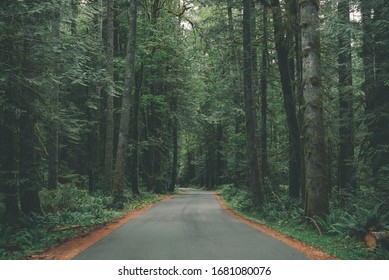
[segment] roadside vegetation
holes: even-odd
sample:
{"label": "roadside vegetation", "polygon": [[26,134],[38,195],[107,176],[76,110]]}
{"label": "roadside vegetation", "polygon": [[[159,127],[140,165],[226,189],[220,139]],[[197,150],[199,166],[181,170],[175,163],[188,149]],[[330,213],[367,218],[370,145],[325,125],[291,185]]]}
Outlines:
{"label": "roadside vegetation", "polygon": [[[42,214],[38,214],[22,215],[14,225],[6,224],[0,224],[0,259],[27,259],[34,254],[43,251],[55,244],[64,242],[76,235],[84,235],[92,230],[102,226],[119,218],[127,213],[154,203],[164,196],[142,191],[139,196],[132,196],[130,192],[125,192],[125,207],[121,210],[117,210],[113,205],[111,197],[101,192],[90,194],[87,190],[67,185],[61,185],[55,190],[41,189],[40,194],[42,209]],[[0,208],[0,214],[4,210]]]}
{"label": "roadside vegetation", "polygon": [[336,201],[331,202],[332,210],[328,216],[324,218],[319,218],[315,220],[304,216],[304,212],[300,200],[288,197],[287,189],[280,187],[276,192],[274,191],[267,197],[267,201],[260,209],[253,206],[250,192],[245,188],[237,188],[233,185],[224,185],[217,189],[223,200],[226,202],[230,209],[238,213],[245,218],[270,227],[295,239],[319,249],[339,259],[346,259],[350,260],[363,259],[389,259],[389,251],[382,246],[378,246],[374,249],[367,249],[363,240],[364,236],[373,228],[377,230],[389,230],[389,213],[384,213],[379,205],[371,206],[367,197],[359,199],[362,201],[356,201],[346,208],[341,210],[335,207]]}

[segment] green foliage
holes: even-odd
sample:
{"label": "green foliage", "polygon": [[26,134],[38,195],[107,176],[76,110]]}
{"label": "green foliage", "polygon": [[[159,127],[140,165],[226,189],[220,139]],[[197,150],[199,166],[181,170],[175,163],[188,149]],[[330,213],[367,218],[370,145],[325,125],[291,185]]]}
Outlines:
{"label": "green foliage", "polygon": [[233,185],[225,185],[222,189],[221,194],[226,197],[227,200],[232,204],[234,208],[238,209],[239,211],[248,212],[252,210],[253,209],[252,194],[246,189],[239,189]]}
{"label": "green foliage", "polygon": [[242,188],[237,188],[232,185],[225,185],[220,188],[219,192],[230,208],[238,212],[246,218],[255,222],[267,225],[291,237],[318,248],[340,259],[388,259],[388,252],[381,248],[371,252],[364,248],[364,244],[349,236],[351,234],[354,238],[356,233],[361,233],[372,227],[378,230],[387,229],[389,224],[388,213],[383,211],[382,205],[374,207],[368,210],[360,208],[356,205],[348,210],[354,210],[353,214],[350,214],[343,209],[336,208],[331,210],[330,214],[324,219],[316,220],[317,224],[320,228],[321,234],[304,219],[304,213],[299,201],[288,197],[285,191],[281,188],[278,192],[267,198],[267,202],[261,207],[257,209],[241,207],[240,198],[246,195],[248,191]]}
{"label": "green foliage", "polygon": [[362,240],[366,233],[370,231],[376,231],[389,230],[389,213],[381,210],[382,208],[382,204],[380,205],[376,205],[368,210],[358,205],[353,205],[348,211],[336,209],[332,210],[330,214],[324,219],[319,220],[318,222],[321,227],[326,233],[330,234],[354,237],[358,240]]}
{"label": "green foliage", "polygon": [[[156,202],[162,197],[155,194],[142,192],[139,196],[133,197],[128,190],[125,194],[126,203],[123,211],[117,211],[112,206],[112,198],[99,192],[90,195],[85,189],[80,189],[70,185],[61,185],[58,189],[54,190],[43,189],[40,193],[42,204],[45,214],[40,215],[36,214],[22,215],[19,219],[18,226],[4,225],[0,224],[0,245],[4,245],[12,248],[4,249],[0,249],[0,259],[12,259],[25,258],[34,252],[42,250],[57,242],[63,241],[80,231],[85,233],[97,226],[111,221],[126,213]],[[55,230],[62,227],[66,230]],[[75,229],[71,226],[77,226]]]}
{"label": "green foliage", "polygon": [[65,210],[70,211],[88,212],[92,211],[96,209],[104,209],[108,207],[111,202],[111,197],[105,196],[101,193],[97,193],[93,195],[90,195],[87,190],[78,188],[74,186],[70,185],[61,185],[55,190],[51,190],[45,189],[41,190],[40,195],[42,202],[42,207],[45,212],[60,212]]}

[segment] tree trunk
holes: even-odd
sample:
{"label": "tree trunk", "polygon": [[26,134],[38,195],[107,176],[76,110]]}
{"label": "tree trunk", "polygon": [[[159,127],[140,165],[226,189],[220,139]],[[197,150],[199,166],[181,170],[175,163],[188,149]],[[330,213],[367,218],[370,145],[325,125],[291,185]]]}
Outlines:
{"label": "tree trunk", "polygon": [[139,112],[142,83],[143,81],[144,64],[142,61],[141,67],[136,74],[136,82],[134,95],[133,110],[134,117],[133,120],[133,142],[132,165],[133,170],[132,175],[132,193],[135,195],[139,195],[139,174],[140,170],[139,165]]}
{"label": "tree trunk", "polygon": [[107,23],[106,54],[107,60],[106,67],[108,76],[108,80],[110,81],[107,92],[106,105],[106,122],[105,145],[104,167],[103,188],[108,192],[112,190],[113,155],[114,129],[114,118],[113,114],[114,108],[113,85],[114,79],[114,74],[113,65],[114,53],[113,40],[114,28],[113,24],[114,20],[114,8],[113,4],[114,0],[107,0]]}
{"label": "tree trunk", "polygon": [[[234,29],[234,20],[233,15],[232,0],[227,0],[228,7],[227,11],[228,23],[228,36],[230,44],[229,58],[231,63],[229,63],[230,77],[230,83],[229,88],[231,91],[234,107],[238,110],[243,109],[241,91],[240,87],[241,83],[239,79],[240,74],[238,69],[239,65],[237,54],[238,54],[238,49],[235,42]],[[243,173],[240,167],[240,162],[244,161],[244,157],[242,153],[240,143],[234,143],[234,156],[235,154],[234,163],[234,172],[233,179],[236,185],[240,184],[239,182],[243,180]],[[242,133],[242,124],[244,123],[244,119],[241,114],[235,113],[235,134],[237,135]]]}
{"label": "tree trunk", "polygon": [[305,199],[305,215],[313,218],[317,216],[322,217],[329,213],[328,182],[325,147],[323,116],[323,98],[321,90],[320,59],[320,39],[318,29],[318,23],[319,19],[318,15],[319,5],[319,1],[307,0],[300,1],[301,9],[302,41],[302,52],[303,56],[302,61],[303,94],[304,100],[304,128],[303,132],[304,140],[306,194]]}
{"label": "tree trunk", "polygon": [[368,128],[370,133],[369,137],[371,149],[371,162],[373,174],[373,185],[387,193],[387,189],[389,174],[388,170],[389,164],[389,116],[387,112],[389,111],[389,87],[387,83],[389,70],[389,54],[387,32],[389,28],[389,9],[387,3],[376,1],[371,1],[361,0],[363,31],[363,38],[362,55],[363,59],[365,76],[364,87],[366,98],[366,108]]}
{"label": "tree trunk", "polygon": [[[101,123],[102,117],[100,104],[102,88],[99,84],[93,84],[89,91],[88,102],[96,102],[95,107],[87,106],[87,110],[86,114],[89,126],[85,150],[86,150],[86,166],[88,178],[88,184],[89,192],[93,193],[98,185],[102,183],[103,178],[99,177],[103,168],[100,167],[102,150],[101,143]],[[106,66],[103,60],[107,57],[104,54],[103,32],[104,10],[103,0],[98,0],[98,9],[96,31],[96,36],[98,44],[97,57],[94,67],[96,72],[100,72]],[[105,191],[105,184],[102,186]]]}
{"label": "tree trunk", "polygon": [[[294,98],[294,88],[292,82],[294,82],[294,63],[291,55],[292,51],[290,42],[293,42],[293,32],[289,31],[287,32],[285,27],[286,23],[282,21],[282,12],[279,0],[272,0],[273,10],[273,16],[274,34],[277,54],[284,102],[284,106],[287,118],[290,147],[289,152],[290,156],[289,163],[289,194],[293,197],[299,197],[300,191],[301,170],[300,165],[300,131],[296,111],[296,106]],[[289,30],[293,28],[290,26]]]}
{"label": "tree trunk", "polygon": [[257,46],[258,48],[257,39],[257,32],[256,27],[257,23],[256,18],[256,0],[251,0],[250,22],[251,32],[250,30],[251,38],[251,50],[252,56],[251,60],[252,66],[252,79],[253,87],[252,85],[253,96],[258,96],[259,86],[258,65],[258,61]]}
{"label": "tree trunk", "polygon": [[20,178],[20,201],[21,209],[24,213],[28,214],[33,212],[38,213],[42,213],[39,196],[39,187],[40,183],[38,179],[37,158],[38,154],[36,151],[36,140],[35,127],[36,121],[34,103],[34,93],[27,89],[25,89],[25,101],[23,107],[25,111],[20,118],[21,127],[20,128],[20,159],[19,164],[20,172],[19,170]]}
{"label": "tree trunk", "polygon": [[261,205],[264,200],[263,186],[261,179],[258,161],[258,150],[257,146],[258,140],[257,119],[256,110],[253,92],[252,69],[251,31],[251,0],[244,0],[243,3],[243,73],[244,95],[246,130],[246,140],[248,172],[248,179],[249,185],[253,192],[253,202],[255,206]]}
{"label": "tree trunk", "polygon": [[[22,87],[19,98],[21,106],[22,112],[20,116],[20,123],[19,142],[20,146],[19,167],[20,191],[20,205],[22,212],[28,214],[33,213],[42,213],[39,195],[39,188],[41,183],[38,179],[38,170],[37,166],[39,153],[37,153],[37,137],[35,132],[36,120],[36,93],[25,82]],[[34,44],[37,42],[36,33],[37,26],[42,23],[42,19],[35,14],[31,15],[26,15],[22,21],[25,28],[29,27],[30,32],[24,35],[22,47],[22,77],[29,79],[35,78],[39,74],[39,70],[33,60],[33,52]],[[26,1],[26,4],[31,8],[37,3],[34,1]]]}
{"label": "tree trunk", "polygon": [[123,195],[125,180],[125,171],[128,146],[129,135],[130,111],[131,92],[133,90],[135,78],[135,63],[137,20],[137,0],[130,0],[130,19],[128,41],[126,64],[125,85],[125,90],[122,101],[122,106],[119,131],[118,143],[116,155],[115,169],[114,171],[112,193],[114,204],[118,207],[122,207],[123,199],[124,199]]}
{"label": "tree trunk", "polygon": [[177,97],[173,95],[172,100],[172,104],[171,108],[173,121],[172,119],[172,130],[173,158],[172,162],[171,179],[169,187],[169,191],[172,192],[174,191],[177,184],[178,168],[178,127],[177,106]]}
{"label": "tree trunk", "polygon": [[[19,203],[18,174],[18,169],[16,157],[17,157],[17,125],[15,113],[9,110],[7,105],[0,109],[0,128],[0,172],[0,192],[4,197],[4,210],[0,219],[0,223],[6,223],[13,224],[17,222],[17,218],[20,214]],[[7,87],[6,94],[11,97],[11,87]]]}
{"label": "tree trunk", "polygon": [[339,186],[341,190],[353,193],[355,193],[354,169],[352,165],[354,157],[353,107],[352,72],[351,41],[350,34],[346,31],[350,21],[350,17],[349,0],[343,0],[338,3],[338,15],[342,30],[338,36],[339,52],[338,56],[339,96],[339,149],[339,162],[338,166],[339,172]]}
{"label": "tree trunk", "polygon": [[269,166],[268,166],[267,143],[267,86],[268,64],[268,19],[267,21],[268,8],[264,6],[263,9],[263,43],[261,69],[261,76],[260,80],[261,88],[261,160],[262,182],[265,182],[265,178],[270,176]]}
{"label": "tree trunk", "polygon": [[302,66],[301,43],[301,29],[300,25],[301,19],[301,9],[298,8],[297,0],[292,0],[293,4],[291,6],[296,10],[295,17],[292,16],[294,22],[296,27],[295,36],[295,48],[296,65],[296,97],[298,101],[299,106],[298,113],[298,122],[300,130],[300,172],[301,170],[300,179],[300,185],[301,201],[305,201],[305,166],[304,159],[305,161],[304,152],[304,143],[302,135],[303,119],[303,105],[304,103],[302,85]]}
{"label": "tree trunk", "polygon": [[71,34],[74,36],[76,36],[77,32],[77,21],[78,11],[79,1],[81,0],[71,0],[71,9],[72,17],[70,26]]}
{"label": "tree trunk", "polygon": [[[59,106],[59,102],[60,88],[58,80],[60,75],[60,72],[58,60],[53,59],[53,76],[50,97],[50,104],[49,127],[49,138],[48,136],[49,144],[49,151],[48,186],[49,189],[56,189],[58,184],[58,158],[59,140],[58,136],[59,126],[58,122]],[[61,7],[59,3],[53,8],[52,31],[52,35],[54,44],[58,44],[60,39],[60,24],[61,12],[60,14]],[[53,57],[57,57],[58,55],[54,50]]]}

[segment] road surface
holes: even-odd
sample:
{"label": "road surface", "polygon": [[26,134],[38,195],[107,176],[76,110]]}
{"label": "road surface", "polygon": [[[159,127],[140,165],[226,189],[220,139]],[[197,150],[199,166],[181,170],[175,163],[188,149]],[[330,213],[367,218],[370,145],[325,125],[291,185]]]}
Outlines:
{"label": "road surface", "polygon": [[305,255],[283,243],[265,234],[242,223],[224,212],[213,193],[194,189],[182,189],[182,193],[169,200],[157,205],[146,212],[131,220],[118,229],[75,257],[74,259],[99,260],[206,260],[278,260],[308,259]]}

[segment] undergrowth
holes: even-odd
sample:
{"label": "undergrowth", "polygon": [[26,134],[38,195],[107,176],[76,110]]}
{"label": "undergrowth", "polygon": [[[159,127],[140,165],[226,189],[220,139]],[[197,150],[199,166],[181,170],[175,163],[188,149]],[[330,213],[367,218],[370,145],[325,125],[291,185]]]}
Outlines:
{"label": "undergrowth", "polygon": [[378,247],[374,250],[369,250],[364,247],[363,238],[368,231],[375,230],[389,230],[389,214],[383,204],[367,203],[365,198],[359,198],[363,203],[354,198],[349,204],[347,208],[340,208],[336,201],[331,202],[331,208],[330,215],[323,219],[317,219],[313,221],[304,217],[304,212],[300,200],[289,197],[286,190],[281,188],[276,191],[270,191],[266,199],[266,203],[259,208],[255,208],[252,203],[251,194],[246,188],[238,188],[232,185],[226,185],[219,188],[219,193],[229,206],[232,209],[249,219],[269,226],[291,237],[322,250],[339,259],[389,259],[389,253],[385,248]]}
{"label": "undergrowth", "polygon": [[56,243],[62,242],[79,233],[86,233],[98,226],[104,224],[120,217],[126,213],[153,203],[161,199],[160,195],[144,192],[134,198],[129,191],[125,194],[126,202],[124,210],[117,210],[112,207],[112,202],[110,197],[100,192],[90,194],[87,190],[67,185],[63,185],[54,190],[43,189],[40,193],[43,214],[22,215],[18,220],[17,225],[8,225],[0,224],[0,259],[23,259],[27,258],[33,254],[46,249]]}

